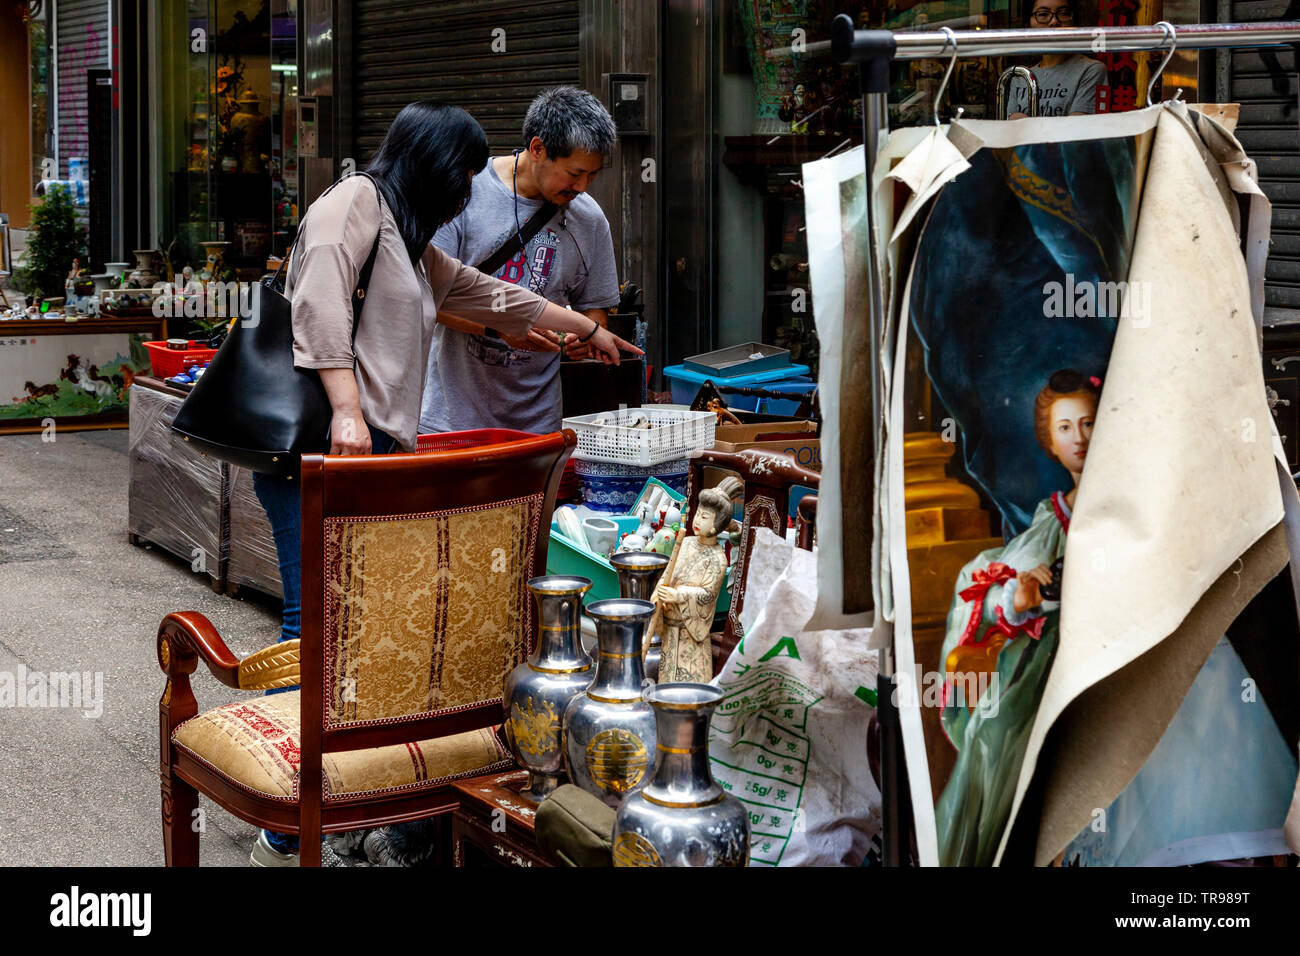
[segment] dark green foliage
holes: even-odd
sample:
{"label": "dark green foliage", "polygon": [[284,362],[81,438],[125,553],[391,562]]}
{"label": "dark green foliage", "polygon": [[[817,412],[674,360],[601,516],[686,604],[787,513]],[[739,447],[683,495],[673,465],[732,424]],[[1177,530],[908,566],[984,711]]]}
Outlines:
{"label": "dark green foliage", "polygon": [[31,233],[26,244],[24,265],[13,273],[15,287],[38,298],[57,297],[64,295],[64,284],[74,258],[78,258],[83,266],[87,265],[86,230],[77,224],[71,193],[64,185],[54,185],[47,189],[43,202],[29,207],[32,214]]}

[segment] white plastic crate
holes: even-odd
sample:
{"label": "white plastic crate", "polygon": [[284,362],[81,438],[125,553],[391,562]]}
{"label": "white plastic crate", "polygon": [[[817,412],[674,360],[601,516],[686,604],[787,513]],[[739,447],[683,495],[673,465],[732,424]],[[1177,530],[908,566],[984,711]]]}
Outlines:
{"label": "white plastic crate", "polygon": [[[697,412],[669,406],[648,405],[640,408],[629,408],[563,419],[563,427],[576,431],[578,442],[573,457],[582,460],[615,462],[644,467],[687,457],[693,450],[713,448],[717,416],[711,411]],[[652,427],[648,429],[629,426],[641,416],[648,418]],[[607,423],[597,424],[597,420],[612,419]]]}

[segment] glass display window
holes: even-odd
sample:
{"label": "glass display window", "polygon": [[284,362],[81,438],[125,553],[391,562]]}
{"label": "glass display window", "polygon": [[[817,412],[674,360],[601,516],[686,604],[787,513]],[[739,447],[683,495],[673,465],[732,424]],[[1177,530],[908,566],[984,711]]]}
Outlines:
{"label": "glass display window", "polygon": [[176,270],[187,264],[199,271],[215,250],[226,270],[242,280],[261,276],[269,256],[284,254],[298,224],[296,0],[190,0],[185,5],[156,5],[158,133],[155,139],[160,247]]}

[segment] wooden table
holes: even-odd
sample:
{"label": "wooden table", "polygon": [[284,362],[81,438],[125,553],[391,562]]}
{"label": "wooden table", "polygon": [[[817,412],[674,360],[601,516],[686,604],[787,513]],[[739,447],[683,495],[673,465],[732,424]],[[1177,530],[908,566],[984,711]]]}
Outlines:
{"label": "wooden table", "polygon": [[534,827],[536,805],[518,795],[527,784],[529,776],[525,770],[469,778],[453,784],[461,803],[452,816],[452,842],[454,866],[459,867],[549,867],[554,865],[536,845]]}

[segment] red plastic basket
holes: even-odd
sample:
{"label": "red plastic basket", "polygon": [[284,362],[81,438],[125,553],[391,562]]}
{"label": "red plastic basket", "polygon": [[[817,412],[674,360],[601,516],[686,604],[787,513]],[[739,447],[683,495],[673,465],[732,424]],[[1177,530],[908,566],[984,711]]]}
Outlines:
{"label": "red plastic basket", "polygon": [[454,432],[423,434],[417,436],[417,452],[444,450],[515,441],[538,436],[536,434],[517,430],[489,428]]}
{"label": "red plastic basket", "polygon": [[181,350],[168,349],[166,341],[145,341],[144,345],[148,351],[153,376],[157,378],[168,378],[179,374],[187,368],[208,363],[215,355],[218,350],[204,347]]}
{"label": "red plastic basket", "polygon": [[[445,450],[514,441],[537,436],[535,433],[506,429],[479,429],[455,432],[423,434],[417,436],[417,452]],[[571,457],[566,464],[557,495],[558,502],[571,501],[580,499],[580,482],[575,470],[575,462]]]}

